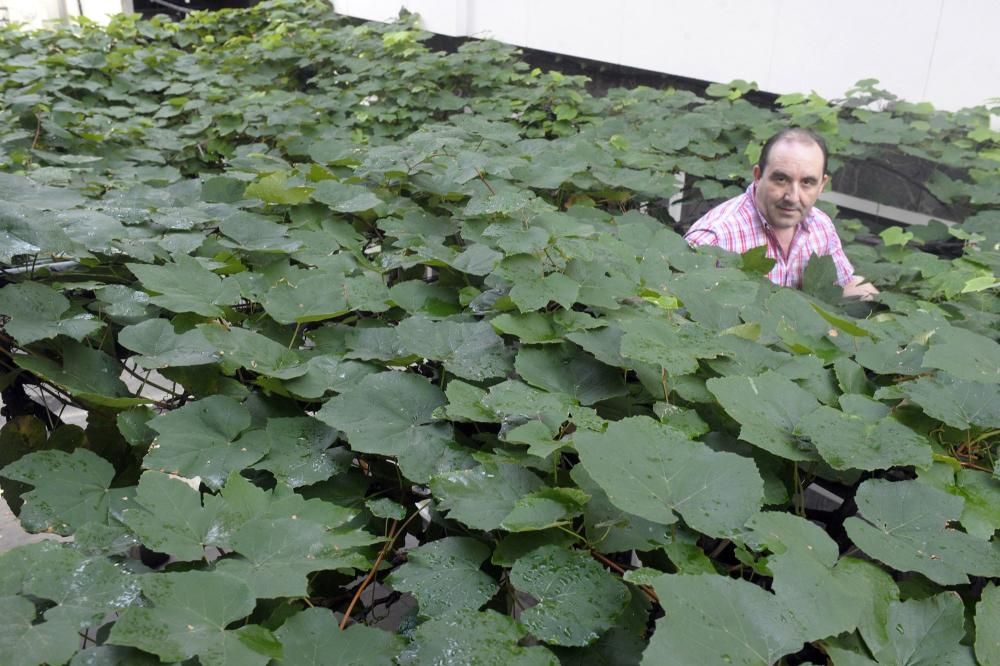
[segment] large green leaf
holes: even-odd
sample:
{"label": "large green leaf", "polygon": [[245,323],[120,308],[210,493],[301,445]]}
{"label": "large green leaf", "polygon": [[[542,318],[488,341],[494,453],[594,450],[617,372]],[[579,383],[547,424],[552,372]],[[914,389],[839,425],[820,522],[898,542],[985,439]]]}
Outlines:
{"label": "large green leaf", "polygon": [[947,375],[939,375],[935,377],[921,377],[915,380],[895,385],[892,390],[900,392],[923,409],[926,414],[955,428],[968,429],[973,425],[985,428],[1000,427],[1000,385],[956,379]]}
{"label": "large green leaf", "polygon": [[109,487],[116,471],[110,463],[88,450],[78,449],[71,453],[55,450],[37,451],[24,456],[0,470],[3,476],[35,487],[24,495],[20,516],[23,527],[32,532],[53,532],[64,535],[71,534],[83,524],[93,521],[104,523],[108,521],[111,491]]}
{"label": "large green leaf", "polygon": [[268,291],[263,300],[263,306],[270,316],[280,323],[308,323],[333,318],[354,310],[382,312],[388,309],[389,293],[380,275],[367,272],[361,275],[348,277],[333,271],[314,270],[301,272],[290,279],[283,279]]}
{"label": "large green leaf", "polygon": [[968,575],[1000,576],[1000,548],[947,526],[961,516],[963,499],[914,481],[890,482],[882,480],[867,480],[859,487],[856,498],[860,518],[852,517],[844,521],[847,532],[856,545],[867,554],[900,571],[915,571],[942,585],[954,585],[968,582]]}
{"label": "large green leaf", "polygon": [[117,517],[149,548],[169,554],[179,560],[202,560],[205,546],[212,544],[216,535],[217,511],[214,506],[203,507],[200,493],[182,480],[155,471],[147,471],[140,477],[135,497],[124,504]]}
{"label": "large green leaf", "polygon": [[403,348],[409,353],[432,360],[442,361],[446,370],[459,377],[475,381],[506,377],[511,371],[510,357],[501,338],[496,334],[488,322],[433,321],[419,314],[404,320],[396,327]]}
{"label": "large green leaf", "polygon": [[670,541],[671,528],[659,523],[622,511],[611,502],[602,488],[591,478],[582,465],[577,465],[571,471],[571,476],[581,490],[591,496],[584,509],[584,527],[590,544],[601,552],[609,553],[626,552],[630,550],[646,551],[661,547]]}
{"label": "large green leaf", "polygon": [[766,563],[773,576],[772,589],[779,602],[787,608],[790,619],[800,627],[801,635],[810,640],[832,636],[855,629],[863,606],[859,603],[864,597],[865,588],[848,586],[849,579],[836,575],[833,568],[838,559],[837,544],[819,527],[803,518],[782,512],[761,512],[747,523],[752,532],[748,539],[758,550],[764,547],[771,553]]}
{"label": "large green leaf", "polygon": [[383,202],[375,195],[362,186],[338,182],[333,180],[324,180],[316,185],[311,195],[313,199],[328,206],[338,212],[346,213],[366,211],[379,205]]}
{"label": "large green leaf", "polygon": [[511,570],[509,579],[515,588],[534,597],[539,602],[522,613],[521,620],[530,632],[542,641],[557,645],[576,646],[592,643],[605,631],[611,627],[624,610],[630,597],[627,587],[584,552],[553,546],[546,546],[535,550],[517,560]]}
{"label": "large green leaf", "polygon": [[924,367],[941,369],[960,379],[975,382],[982,382],[995,384],[1000,383],[1000,345],[994,340],[961,328],[952,327],[938,331],[930,340],[931,344],[923,358]]}
{"label": "large green leaf", "polygon": [[407,563],[397,568],[387,579],[387,583],[395,589],[412,594],[419,603],[420,614],[425,617],[437,617],[450,612],[463,612],[476,611],[494,596],[499,589],[495,581],[479,568],[490,555],[490,549],[479,541],[466,537],[447,537],[415,548],[407,552]]}
{"label": "large green leaf", "polygon": [[990,583],[982,590],[982,596],[976,607],[976,627],[975,654],[980,664],[993,664],[1000,663],[1000,589],[994,583]]}
{"label": "large green leaf", "polygon": [[483,666],[556,666],[560,663],[555,656],[542,646],[522,647],[519,643],[525,636],[524,627],[510,618],[490,610],[483,612],[456,613],[433,619],[421,624],[414,633],[413,642],[398,658],[399,665],[408,666],[430,666],[434,664],[479,664]]}
{"label": "large green leaf", "polygon": [[990,540],[1000,525],[1000,481],[989,472],[961,467],[957,469],[946,463],[935,463],[930,469],[920,474],[919,480],[951,494],[961,497],[964,501],[960,522],[966,532],[986,541]]}
{"label": "large green leaf", "polygon": [[269,657],[251,649],[241,638],[240,632],[226,629],[229,624],[246,616],[254,609],[255,601],[249,587],[239,580],[219,573],[190,571],[149,575],[142,577],[142,593],[153,604],[148,607],[133,607],[126,610],[114,624],[107,641],[115,645],[132,646],[155,654],[165,661],[181,661],[197,655],[204,666],[266,665]]}
{"label": "large green leaf", "polygon": [[291,617],[275,632],[282,645],[282,656],[279,663],[297,666],[393,666],[396,655],[400,653],[404,644],[401,638],[387,631],[356,624],[349,626],[344,630],[340,630],[335,617],[328,609],[310,608]]}
{"label": "large green leaf", "polygon": [[300,355],[281,344],[262,334],[236,327],[229,328],[216,324],[203,324],[197,328],[217,351],[219,357],[223,362],[244,368],[251,372],[280,379],[290,379],[300,377],[306,374],[309,368]]}
{"label": "large green leaf", "polygon": [[690,440],[678,431],[646,417],[634,417],[618,422],[612,422],[605,433],[580,432],[574,438],[574,444],[580,455],[581,463],[596,483],[606,492],[611,503],[623,510],[651,521],[667,525],[677,522],[677,513],[693,528],[714,536],[732,535],[761,507],[763,500],[763,482],[752,460],[730,453],[713,451],[702,444]]}
{"label": "large green leaf", "polygon": [[177,335],[171,323],[164,319],[156,318],[145,320],[137,324],[125,327],[120,331],[118,340],[121,345],[139,354],[136,363],[142,367],[152,369],[174,366],[202,365],[217,362],[220,358],[217,350],[197,328]]}
{"label": "large green leaf", "polygon": [[294,516],[277,518],[257,518],[244,523],[232,536],[228,542],[241,557],[223,559],[216,564],[216,570],[246,582],[255,598],[299,597],[308,595],[307,578],[312,572],[322,570],[362,568],[368,565],[367,560],[351,548],[374,541],[369,535],[362,533],[335,534],[328,532],[324,525]]}
{"label": "large green leaf", "polygon": [[449,517],[476,529],[491,530],[500,527],[522,497],[543,487],[543,482],[533,473],[522,466],[510,464],[485,464],[478,467],[450,472],[434,477],[430,480],[431,490],[440,503],[441,507],[449,512]]}
{"label": "large green leaf", "polygon": [[670,375],[683,375],[695,372],[698,368],[698,360],[714,358],[726,353],[726,349],[715,332],[696,324],[682,324],[672,323],[662,319],[638,318],[622,322],[623,337],[621,343],[621,353],[624,357],[662,367]]}
{"label": "large green leaf", "polygon": [[820,405],[814,397],[792,381],[773,371],[768,371],[756,377],[735,376],[709,379],[705,385],[729,415],[741,424],[740,438],[780,457],[796,461],[818,460],[818,456],[806,446],[801,445],[795,434],[796,427],[803,418],[817,409]]}
{"label": "large green leaf", "polygon": [[421,377],[404,372],[384,372],[365,377],[354,390],[335,397],[327,402],[315,415],[318,419],[345,432],[352,449],[359,452],[393,456],[398,456],[402,465],[416,473],[418,477],[413,480],[426,480],[427,473],[451,436],[451,425],[439,422],[433,415],[435,409],[446,402],[443,392]]}
{"label": "large green leaf", "polygon": [[185,406],[152,419],[147,425],[158,433],[143,462],[145,467],[190,478],[199,477],[211,488],[220,488],[230,472],[243,469],[258,461],[267,453],[269,440],[258,437],[239,438],[240,434],[250,426],[251,416],[247,408],[232,398],[220,395],[189,403]]}
{"label": "large green leaf", "polygon": [[222,317],[223,313],[220,306],[234,304],[239,300],[240,292],[238,284],[230,278],[223,279],[205,268],[193,257],[177,256],[174,263],[157,266],[137,264],[128,264],[129,269],[148,291],[154,292],[150,302],[174,312],[189,312],[208,317]]}
{"label": "large green leaf", "polygon": [[804,640],[799,627],[775,596],[758,586],[743,580],[714,575],[664,575],[654,580],[653,586],[667,615],[658,620],[653,636],[643,655],[643,664],[650,666],[689,666],[693,664],[731,664],[743,666],[772,666],[781,656],[798,651]]}
{"label": "large green leaf", "polygon": [[878,418],[850,413],[825,406],[821,406],[801,420],[795,430],[796,434],[806,438],[815,446],[822,459],[835,469],[854,469],[871,470],[910,465],[921,467],[929,467],[931,460],[931,450],[929,442],[923,437],[890,416],[882,416]]}
{"label": "large green leaf", "polygon": [[103,352],[75,343],[63,345],[62,352],[62,364],[41,356],[16,355],[14,359],[18,366],[60,387],[72,395],[92,404],[120,409],[150,402],[150,399],[134,397],[119,376],[122,371],[120,364]]}
{"label": "large green leaf", "polygon": [[77,624],[69,620],[46,621],[38,624],[34,623],[36,611],[34,604],[26,598],[10,596],[0,596],[0,615],[4,618],[0,626],[0,661],[11,666],[38,666],[42,664],[61,664],[66,662],[78,648],[79,640]]}
{"label": "large green leaf", "polygon": [[250,441],[260,438],[266,440],[262,446],[268,453],[253,465],[254,468],[268,470],[281,482],[293,487],[305,486],[325,480],[346,469],[351,461],[343,448],[330,448],[336,438],[335,430],[311,417],[269,418],[265,430],[255,430],[247,433],[243,439]]}
{"label": "large green leaf", "polygon": [[107,613],[118,611],[138,601],[139,591],[137,578],[104,557],[94,557],[86,555],[77,550],[56,542],[44,541],[27,545],[0,555],[0,564],[6,584],[0,585],[0,592],[13,592],[51,601],[57,604],[44,612],[46,620],[76,624],[79,628],[100,625]]}
{"label": "large green leaf", "polygon": [[892,629],[890,643],[873,653],[879,664],[939,664],[943,666],[974,666],[977,662],[970,647],[959,644],[965,634],[964,606],[960,597],[954,592],[946,592],[924,599],[914,599],[890,603],[886,626]]}
{"label": "large green leaf", "polygon": [[70,302],[60,293],[49,287],[37,282],[28,282],[21,284],[9,284],[0,290],[0,314],[5,315],[9,318],[4,325],[7,332],[23,346],[37,341],[63,335],[78,341],[101,328],[102,324],[89,313],[66,314],[70,307]]}
{"label": "large green leaf", "polygon": [[557,347],[523,347],[518,353],[515,367],[520,377],[530,384],[551,391],[571,395],[579,404],[590,405],[599,401],[624,395],[626,391],[623,373],[594,359],[570,344]]}

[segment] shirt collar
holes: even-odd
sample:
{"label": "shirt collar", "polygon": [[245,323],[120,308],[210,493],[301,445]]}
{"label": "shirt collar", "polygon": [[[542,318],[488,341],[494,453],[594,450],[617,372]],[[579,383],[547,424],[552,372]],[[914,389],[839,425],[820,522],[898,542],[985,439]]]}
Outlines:
{"label": "shirt collar", "polygon": [[[772,227],[758,207],[756,199],[756,181],[752,180],[747,188],[746,194],[749,198],[754,215],[754,217],[765,230],[771,231]],[[814,214],[814,210],[810,208],[809,212],[797,226],[805,232],[809,233]]]}

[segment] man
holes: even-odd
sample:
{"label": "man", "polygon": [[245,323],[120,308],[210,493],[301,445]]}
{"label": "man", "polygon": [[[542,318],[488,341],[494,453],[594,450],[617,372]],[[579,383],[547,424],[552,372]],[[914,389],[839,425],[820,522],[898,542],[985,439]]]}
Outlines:
{"label": "man", "polygon": [[801,287],[803,272],[811,255],[831,255],[837,270],[837,283],[843,287],[845,297],[872,298],[879,291],[860,276],[854,275],[854,269],[844,252],[830,217],[813,206],[829,179],[826,173],[827,149],[824,140],[812,130],[794,127],[781,130],[765,142],[757,165],[753,166],[753,181],[745,193],[713,208],[693,225],[684,237],[692,245],[715,245],[729,251],[741,253],[762,245],[767,246],[767,256],[777,261],[767,277],[776,284],[791,287]]}

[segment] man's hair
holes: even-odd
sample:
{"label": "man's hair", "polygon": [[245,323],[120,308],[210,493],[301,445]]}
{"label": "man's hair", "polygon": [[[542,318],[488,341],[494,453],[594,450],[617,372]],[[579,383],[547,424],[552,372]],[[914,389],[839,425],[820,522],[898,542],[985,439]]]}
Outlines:
{"label": "man's hair", "polygon": [[828,151],[824,138],[811,129],[793,126],[781,130],[769,138],[763,145],[758,162],[758,166],[761,173],[765,171],[770,152],[774,144],[784,140],[788,140],[815,143],[821,149],[823,160],[822,176],[827,174]]}

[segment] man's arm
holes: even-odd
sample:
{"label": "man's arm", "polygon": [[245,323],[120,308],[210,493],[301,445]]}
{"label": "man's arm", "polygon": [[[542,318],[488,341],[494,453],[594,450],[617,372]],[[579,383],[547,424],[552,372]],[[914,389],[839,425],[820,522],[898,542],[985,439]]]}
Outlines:
{"label": "man's arm", "polygon": [[878,289],[863,277],[855,274],[853,266],[844,252],[839,238],[834,231],[831,237],[828,252],[833,260],[838,273],[838,283],[842,286],[844,298],[857,298],[861,300],[870,301],[879,293]]}
{"label": "man's arm", "polygon": [[716,232],[709,229],[693,227],[684,237],[691,247],[702,245],[715,246],[719,246],[719,238]]}
{"label": "man's arm", "polygon": [[874,296],[879,294],[879,290],[869,282],[866,282],[864,276],[854,275],[843,287],[843,296],[846,298],[858,298],[865,301],[873,300]]}

